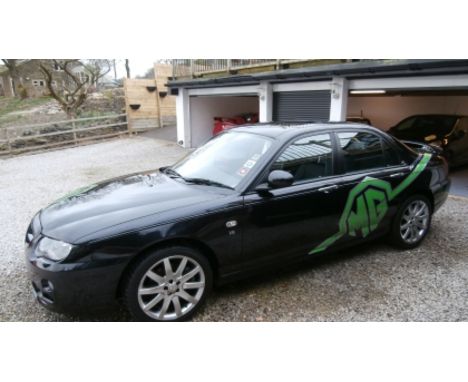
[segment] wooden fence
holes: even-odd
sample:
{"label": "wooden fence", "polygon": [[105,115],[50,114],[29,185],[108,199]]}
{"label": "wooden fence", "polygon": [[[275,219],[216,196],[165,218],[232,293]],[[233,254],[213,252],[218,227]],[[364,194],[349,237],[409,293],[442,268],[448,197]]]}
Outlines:
{"label": "wooden fence", "polygon": [[124,79],[124,86],[126,106],[126,110],[128,118],[128,123],[131,129],[136,130],[152,127],[162,127],[166,125],[174,125],[176,122],[176,106],[175,97],[171,95],[166,86],[167,80],[172,74],[172,65],[159,64],[155,64],[154,69],[155,75],[155,79]]}
{"label": "wooden fence", "polygon": [[127,134],[134,132],[128,127],[126,114],[119,114],[96,117],[76,119],[22,126],[8,127],[0,128],[0,156],[7,156],[41,150],[48,150],[60,147],[75,146],[103,139],[121,136]]}

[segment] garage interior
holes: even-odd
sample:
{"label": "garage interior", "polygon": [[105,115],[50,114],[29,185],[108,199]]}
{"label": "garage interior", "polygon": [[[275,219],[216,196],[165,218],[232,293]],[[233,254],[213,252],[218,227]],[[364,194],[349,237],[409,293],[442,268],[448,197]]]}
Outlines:
{"label": "garage interior", "polygon": [[231,118],[243,114],[259,112],[259,101],[258,96],[190,96],[190,103],[191,116],[190,125],[192,126],[191,133],[192,147],[198,147],[204,143],[212,137],[215,117]]}
{"label": "garage interior", "polygon": [[351,90],[348,100],[348,116],[362,116],[369,119],[373,126],[386,131],[393,126],[405,118],[417,114],[449,114],[468,115],[468,91],[453,91],[448,90],[444,91],[388,91],[381,89],[386,92],[382,94],[354,94]]}
{"label": "garage interior", "polygon": [[[360,116],[369,119],[373,126],[386,131],[407,117],[418,114],[437,114],[468,115],[468,91],[462,90],[426,90],[422,91],[412,90],[389,90],[381,89],[369,94],[353,94],[353,90],[349,93],[347,116],[352,117]],[[451,194],[462,196],[468,196],[468,165],[451,170],[452,183]]]}

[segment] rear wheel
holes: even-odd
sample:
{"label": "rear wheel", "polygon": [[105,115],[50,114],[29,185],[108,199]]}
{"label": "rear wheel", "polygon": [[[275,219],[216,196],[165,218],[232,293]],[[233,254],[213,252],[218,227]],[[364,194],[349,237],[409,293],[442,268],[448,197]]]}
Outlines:
{"label": "rear wheel", "polygon": [[141,321],[178,321],[185,320],[192,316],[204,301],[212,286],[212,273],[210,265],[206,258],[193,248],[175,246],[158,250],[146,257],[133,268],[128,275],[124,293],[125,305],[135,319]]}
{"label": "rear wheel", "polygon": [[404,202],[400,208],[393,222],[391,234],[391,241],[398,247],[407,249],[417,247],[423,240],[429,231],[431,220],[431,205],[428,199],[422,195],[415,195]]}

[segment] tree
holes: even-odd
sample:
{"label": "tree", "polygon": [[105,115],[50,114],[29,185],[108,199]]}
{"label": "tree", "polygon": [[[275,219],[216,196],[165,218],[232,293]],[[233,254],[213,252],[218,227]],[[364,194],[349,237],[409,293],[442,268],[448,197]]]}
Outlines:
{"label": "tree", "polygon": [[117,74],[116,63],[116,59],[113,59],[112,62],[114,76],[114,80],[117,80]]}
{"label": "tree", "polygon": [[127,78],[130,78],[130,72],[129,59],[125,59],[125,63],[126,75]]}
{"label": "tree", "polygon": [[7,68],[10,76],[13,81],[13,88],[14,96],[16,97],[20,96],[22,98],[26,98],[27,94],[25,93],[25,89],[22,82],[22,79],[19,72],[18,67],[18,61],[20,60],[14,59],[2,59],[3,62]]}
{"label": "tree", "polygon": [[[64,60],[53,59],[51,60],[41,60],[39,65],[41,70],[44,75],[47,87],[52,97],[57,100],[63,110],[69,118],[75,118],[78,110],[85,101],[89,92],[93,86],[97,86],[100,79],[110,72],[112,66],[110,60],[80,60],[76,59]],[[61,93],[53,85],[53,73],[57,70],[63,71],[64,77],[64,89]]]}

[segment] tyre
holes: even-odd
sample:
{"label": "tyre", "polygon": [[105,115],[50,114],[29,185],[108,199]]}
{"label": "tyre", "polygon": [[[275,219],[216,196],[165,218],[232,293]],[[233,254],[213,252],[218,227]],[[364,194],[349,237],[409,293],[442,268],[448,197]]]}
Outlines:
{"label": "tyre", "polygon": [[212,286],[212,271],[209,261],[195,249],[181,246],[173,246],[160,249],[145,257],[133,267],[127,276],[123,293],[124,304],[135,320],[140,321],[183,321],[191,317],[203,303]]}
{"label": "tyre", "polygon": [[415,248],[421,243],[427,234],[430,228],[432,211],[430,202],[424,195],[416,195],[407,199],[400,207],[396,215],[392,224],[392,229],[390,235],[391,242],[398,247],[405,249]]}

